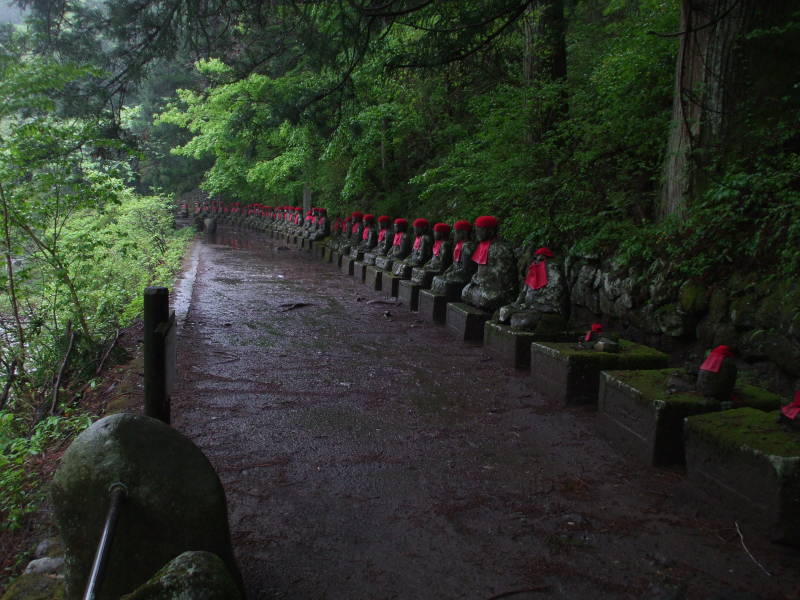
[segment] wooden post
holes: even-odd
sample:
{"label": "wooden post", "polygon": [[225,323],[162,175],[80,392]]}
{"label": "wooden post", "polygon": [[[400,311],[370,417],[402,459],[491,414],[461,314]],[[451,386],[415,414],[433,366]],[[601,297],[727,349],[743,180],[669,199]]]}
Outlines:
{"label": "wooden post", "polygon": [[144,291],[144,383],[145,415],[161,420],[169,424],[169,407],[167,389],[166,356],[165,338],[163,334],[163,324],[169,322],[169,290],[164,287],[147,287]]}

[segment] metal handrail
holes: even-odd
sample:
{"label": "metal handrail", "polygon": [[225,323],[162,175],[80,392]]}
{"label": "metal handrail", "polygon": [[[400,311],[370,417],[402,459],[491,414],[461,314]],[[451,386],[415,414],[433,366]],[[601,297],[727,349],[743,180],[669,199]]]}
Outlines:
{"label": "metal handrail", "polygon": [[93,562],[83,600],[94,600],[103,572],[106,563],[114,532],[122,504],[127,495],[127,488],[122,482],[115,482],[109,487],[110,497],[109,508],[100,540]]}

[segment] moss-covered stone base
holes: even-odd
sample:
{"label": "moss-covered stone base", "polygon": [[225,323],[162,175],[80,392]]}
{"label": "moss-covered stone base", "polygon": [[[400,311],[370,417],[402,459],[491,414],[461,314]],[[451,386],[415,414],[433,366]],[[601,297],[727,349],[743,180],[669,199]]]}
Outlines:
{"label": "moss-covered stone base", "polygon": [[366,266],[365,284],[371,289],[375,291],[381,291],[383,286],[382,284],[384,271],[373,265]]}
{"label": "moss-covered stone base", "polygon": [[354,266],[355,260],[349,256],[342,256],[340,265],[340,269],[342,273],[349,276],[353,276],[354,272]]}
{"label": "moss-covered stone base", "polygon": [[0,600],[62,600],[65,596],[65,591],[64,580],[59,578],[54,578],[48,575],[42,574],[24,574],[17,578],[14,582],[6,591]]}
{"label": "moss-covered stone base", "polygon": [[419,294],[418,303],[418,313],[424,318],[435,323],[444,324],[446,320],[447,299],[445,294],[435,294],[428,290],[421,290]]}
{"label": "moss-covered stone base", "polygon": [[409,280],[403,280],[399,282],[398,298],[412,311],[417,311],[419,307],[419,295],[421,286]]}
{"label": "moss-covered stone base", "polygon": [[600,372],[605,370],[620,369],[658,369],[667,367],[668,356],[652,348],[625,340],[620,340],[621,352],[598,352],[591,349],[580,348],[576,343],[552,342],[535,342],[531,344],[531,376],[535,378],[536,384],[542,394],[549,399],[563,404],[577,404],[596,403],[598,398]]}
{"label": "moss-covered stone base", "polygon": [[447,302],[446,321],[447,328],[459,338],[465,341],[483,342],[484,326],[491,316],[491,313],[482,310],[461,302]]}
{"label": "moss-covered stone base", "polygon": [[778,422],[779,411],[765,412],[753,408],[745,407],[737,409],[688,417],[685,426],[687,472],[690,480],[724,502],[740,518],[764,528],[766,534],[774,540],[800,547],[800,434]]}
{"label": "moss-covered stone base", "polygon": [[549,335],[543,335],[536,332],[517,330],[505,325],[490,320],[485,323],[484,328],[483,343],[489,350],[507,364],[516,368],[526,370],[530,368],[530,353],[531,343],[537,341],[560,341],[565,342],[571,339],[578,339],[578,334],[570,335],[565,333]]}
{"label": "moss-covered stone base", "polygon": [[382,289],[386,294],[392,297],[398,297],[399,293],[399,285],[404,279],[389,272],[385,272],[383,276]]}

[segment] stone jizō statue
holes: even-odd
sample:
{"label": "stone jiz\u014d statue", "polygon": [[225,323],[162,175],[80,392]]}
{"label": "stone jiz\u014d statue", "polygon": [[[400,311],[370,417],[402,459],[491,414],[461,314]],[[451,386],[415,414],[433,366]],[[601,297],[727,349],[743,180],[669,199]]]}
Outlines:
{"label": "stone jiz\u014d statue", "polygon": [[376,256],[375,262],[375,266],[381,269],[387,270],[391,270],[395,261],[400,261],[406,258],[411,252],[411,237],[408,231],[408,221],[404,218],[397,218],[394,222],[394,234],[392,237],[392,246],[386,256]]}
{"label": "stone jiz\u014d statue", "polygon": [[451,256],[452,262],[441,275],[434,276],[430,290],[435,294],[447,294],[449,287],[461,290],[470,280],[477,269],[477,264],[470,259],[475,248],[475,243],[471,241],[472,225],[469,221],[459,220],[454,223],[454,244]]}
{"label": "stone jiz\u014d statue", "polygon": [[428,220],[423,218],[418,218],[413,221],[414,240],[410,254],[406,258],[401,261],[395,261],[392,268],[393,274],[403,279],[409,279],[411,276],[412,269],[422,267],[432,257],[433,239],[430,233],[430,225]]}
{"label": "stone jiz\u014d statue", "polygon": [[497,319],[500,323],[509,324],[512,328],[543,333],[554,333],[563,330],[566,326],[569,304],[568,290],[559,263],[553,259],[553,252],[548,247],[541,247],[535,251],[533,260],[529,266],[522,289],[514,302],[500,308]]}
{"label": "stone jiz\u014d statue", "polygon": [[392,218],[386,215],[382,215],[377,218],[378,224],[378,229],[376,233],[376,245],[369,251],[365,252],[364,257],[364,263],[368,265],[375,265],[376,256],[387,256],[392,247],[393,236],[391,230]]}
{"label": "stone jiz\u014d statue", "polygon": [[517,286],[516,264],[514,252],[510,245],[497,237],[499,224],[498,220],[492,216],[480,216],[475,222],[477,244],[470,258],[477,266],[476,271],[462,291],[461,299],[465,303],[487,311],[492,311],[512,301],[516,294]]}
{"label": "stone jiz\u014d statue", "polygon": [[449,238],[451,229],[449,225],[445,223],[436,223],[433,228],[434,235],[431,258],[423,265],[412,269],[411,279],[415,283],[425,286],[429,285],[432,277],[443,273],[453,263],[453,245]]}
{"label": "stone jiz\u014d statue", "polygon": [[363,225],[360,236],[360,242],[356,245],[352,245],[350,254],[351,258],[358,259],[366,252],[370,251],[377,243],[378,232],[375,228],[375,217],[371,214],[365,214],[363,217]]}
{"label": "stone jiz\u014d statue", "polygon": [[724,345],[720,345],[711,350],[699,369],[696,385],[697,391],[704,396],[716,399],[721,402],[729,402],[735,386],[738,369],[733,359],[733,352],[731,348]]}

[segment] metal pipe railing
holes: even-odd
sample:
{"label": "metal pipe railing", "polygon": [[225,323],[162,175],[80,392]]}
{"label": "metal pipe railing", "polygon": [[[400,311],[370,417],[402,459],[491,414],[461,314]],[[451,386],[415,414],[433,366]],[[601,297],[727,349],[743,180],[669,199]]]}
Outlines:
{"label": "metal pipe railing", "polygon": [[110,501],[108,512],[95,557],[93,562],[83,600],[94,600],[106,563],[114,532],[122,504],[127,495],[127,488],[122,482],[115,482],[109,487]]}

